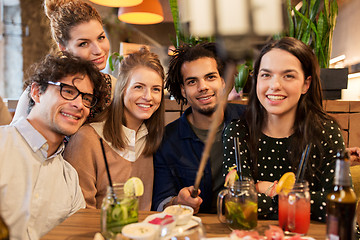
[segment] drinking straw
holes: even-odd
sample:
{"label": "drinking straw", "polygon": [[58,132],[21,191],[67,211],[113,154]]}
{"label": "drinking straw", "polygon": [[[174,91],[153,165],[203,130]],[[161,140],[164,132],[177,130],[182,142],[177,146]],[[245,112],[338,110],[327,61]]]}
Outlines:
{"label": "drinking straw", "polygon": [[302,154],[301,159],[299,165],[299,167],[296,176],[296,182],[302,182],[304,177],[305,172],[307,163],[309,156],[310,151],[311,149],[311,145],[313,144],[309,143],[311,144],[307,144]]}
{"label": "drinking straw", "polygon": [[216,132],[222,120],[223,115],[225,107],[227,103],[227,97],[233,86],[236,69],[236,65],[231,62],[226,64],[225,71],[225,80],[226,78],[225,88],[217,102],[218,104],[216,109],[214,113],[214,118],[210,126],[208,134],[200,162],[199,169],[198,169],[194,185],[194,188],[191,194],[191,197],[196,198],[198,195],[198,191],[205,167],[208,160],[211,148],[215,139]]}
{"label": "drinking straw", "polygon": [[111,194],[113,197],[115,203],[116,201],[116,197],[115,193],[113,189],[113,186],[110,174],[108,163],[106,156],[104,147],[103,143],[102,138],[100,138],[100,142],[102,150],[103,155],[106,168],[106,170],[109,182]]}
{"label": "drinking straw", "polygon": [[239,143],[239,139],[238,137],[234,137],[235,156],[235,160],[237,168],[237,172],[239,177],[240,182],[241,181],[243,180],[242,175],[241,163],[240,152]]}

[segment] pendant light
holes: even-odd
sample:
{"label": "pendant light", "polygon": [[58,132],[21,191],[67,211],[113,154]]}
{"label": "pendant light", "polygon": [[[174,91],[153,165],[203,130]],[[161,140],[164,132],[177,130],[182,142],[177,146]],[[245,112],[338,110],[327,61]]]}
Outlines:
{"label": "pendant light", "polygon": [[164,20],[163,11],[162,7],[158,0],[142,0],[144,1],[140,4],[136,6],[130,7],[123,7],[119,8],[118,15],[118,17],[120,21],[132,24],[143,24],[143,25],[160,23]]}
{"label": "pendant light", "polygon": [[142,0],[88,0],[96,4],[109,7],[129,7],[133,6],[138,5],[144,1]]}

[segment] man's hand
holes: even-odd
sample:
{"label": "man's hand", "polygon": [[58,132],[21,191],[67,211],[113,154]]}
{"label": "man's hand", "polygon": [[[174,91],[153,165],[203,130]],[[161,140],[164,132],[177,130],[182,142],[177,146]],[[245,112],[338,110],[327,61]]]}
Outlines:
{"label": "man's hand", "polygon": [[[177,197],[176,196],[172,203],[173,204],[180,204],[189,206],[193,208],[194,209],[194,213],[198,213],[200,206],[203,201],[201,197],[197,196],[196,198],[192,198],[191,195],[192,190],[193,192],[194,187],[192,186],[189,187],[186,187],[181,189]],[[200,194],[200,189],[199,192],[198,194]]]}
{"label": "man's hand", "polygon": [[350,159],[350,164],[351,166],[360,165],[360,148],[358,147],[351,147],[353,148],[348,148],[345,150],[349,151],[350,158],[349,161]]}

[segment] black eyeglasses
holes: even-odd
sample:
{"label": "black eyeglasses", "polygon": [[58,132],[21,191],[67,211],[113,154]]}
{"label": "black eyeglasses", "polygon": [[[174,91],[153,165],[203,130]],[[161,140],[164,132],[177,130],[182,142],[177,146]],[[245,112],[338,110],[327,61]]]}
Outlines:
{"label": "black eyeglasses", "polygon": [[55,82],[49,81],[48,84],[59,86],[60,86],[60,94],[64,99],[68,100],[72,100],[76,99],[81,93],[83,103],[85,107],[90,108],[95,106],[97,102],[97,98],[92,94],[84,93],[80,91],[75,87],[70,85],[59,82]]}

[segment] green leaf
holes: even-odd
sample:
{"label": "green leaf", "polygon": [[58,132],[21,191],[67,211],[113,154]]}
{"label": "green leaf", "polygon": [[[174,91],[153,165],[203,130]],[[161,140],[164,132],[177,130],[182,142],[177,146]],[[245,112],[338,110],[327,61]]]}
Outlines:
{"label": "green leaf", "polygon": [[326,33],[328,29],[327,23],[325,18],[322,12],[321,12],[318,19],[317,24],[317,28],[319,40],[322,42],[323,38]]}
{"label": "green leaf", "polygon": [[115,70],[115,66],[123,60],[124,56],[121,55],[117,52],[113,52],[115,53],[112,53],[109,57],[108,61],[110,70],[113,71]]}
{"label": "green leaf", "polygon": [[178,7],[177,0],[169,0],[170,7],[173,18],[174,26],[176,34],[176,47],[179,47],[179,41],[178,37],[180,34],[180,27],[179,20]]}
{"label": "green leaf", "polygon": [[324,10],[324,15],[326,16],[330,16],[327,14],[330,12],[329,9],[329,0],[324,0],[324,8],[323,12]]}
{"label": "green leaf", "polygon": [[301,39],[302,42],[308,45],[310,45],[311,38],[310,37],[310,27],[311,29],[310,25],[307,26],[309,26],[303,35]]}
{"label": "green leaf", "polygon": [[306,17],[301,13],[295,9],[294,12],[295,10],[295,14],[296,14],[308,24],[309,24],[311,28],[317,36],[318,34],[315,24],[312,22]]}
{"label": "green leaf", "polygon": [[237,74],[235,77],[235,90],[238,92],[240,92],[244,87],[248,79],[250,71],[252,71],[252,60],[248,60],[243,64],[238,65],[237,68]]}
{"label": "green leaf", "polygon": [[293,18],[291,12],[292,12],[291,1],[292,0],[287,0],[287,13],[289,24],[289,35],[290,37],[294,37],[295,36],[294,31],[294,23]]}
{"label": "green leaf", "polygon": [[315,22],[314,21],[318,15],[319,12],[320,0],[311,0],[310,5],[310,11],[309,18],[311,22]]}
{"label": "green leaf", "polygon": [[[301,8],[297,10],[291,5],[292,0],[287,0],[287,13],[289,21],[289,26],[287,36],[294,37],[300,40],[311,47],[317,57],[321,67],[328,67],[331,54],[333,33],[336,24],[336,20],[338,13],[338,6],[336,0],[303,0]],[[274,36],[275,38],[280,36]]]}

